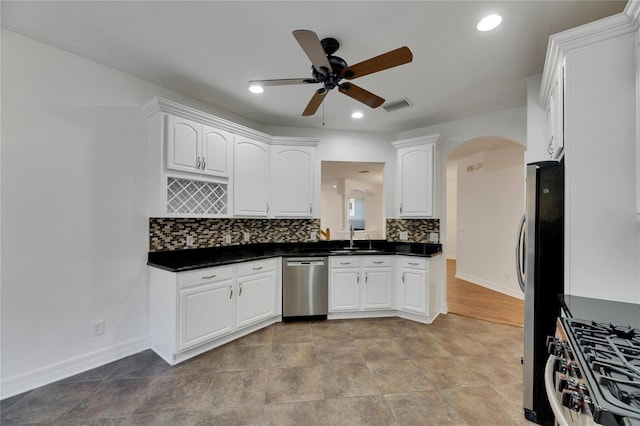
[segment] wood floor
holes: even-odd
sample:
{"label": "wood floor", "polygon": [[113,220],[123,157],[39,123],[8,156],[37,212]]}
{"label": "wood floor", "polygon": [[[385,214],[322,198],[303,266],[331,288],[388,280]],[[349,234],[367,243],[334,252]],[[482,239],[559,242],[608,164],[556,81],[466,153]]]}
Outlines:
{"label": "wood floor", "polygon": [[447,297],[448,311],[452,313],[493,322],[519,326],[523,326],[524,322],[524,304],[523,300],[517,299],[472,283],[459,279],[455,277],[456,269],[456,259],[447,259]]}

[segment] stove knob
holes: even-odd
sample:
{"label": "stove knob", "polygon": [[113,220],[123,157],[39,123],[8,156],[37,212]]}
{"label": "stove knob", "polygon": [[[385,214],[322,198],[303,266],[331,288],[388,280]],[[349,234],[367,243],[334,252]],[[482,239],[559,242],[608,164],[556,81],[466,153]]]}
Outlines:
{"label": "stove knob", "polygon": [[583,397],[578,392],[574,391],[566,391],[566,390],[562,392],[562,405],[574,411],[580,411],[584,404]]}
{"label": "stove knob", "polygon": [[575,362],[571,362],[569,366],[569,369],[572,375],[580,379],[582,378],[582,375],[579,367],[577,363]]}
{"label": "stove knob", "polygon": [[565,346],[563,342],[556,338],[551,338],[553,339],[548,338],[547,341],[547,349],[549,354],[557,356],[562,356],[564,352],[564,348]]}
{"label": "stove knob", "polygon": [[563,358],[557,358],[554,364],[554,371],[558,372],[562,374],[566,374],[567,372],[567,360]]}
{"label": "stove knob", "polygon": [[577,391],[578,389],[578,385],[574,378],[563,378],[559,380],[558,385],[558,390],[561,391],[566,390]]}
{"label": "stove knob", "polygon": [[589,391],[587,387],[584,383],[580,383],[579,385],[578,383],[578,389],[583,396],[584,396],[585,402],[590,402],[590,400],[588,400],[588,396],[590,395]]}

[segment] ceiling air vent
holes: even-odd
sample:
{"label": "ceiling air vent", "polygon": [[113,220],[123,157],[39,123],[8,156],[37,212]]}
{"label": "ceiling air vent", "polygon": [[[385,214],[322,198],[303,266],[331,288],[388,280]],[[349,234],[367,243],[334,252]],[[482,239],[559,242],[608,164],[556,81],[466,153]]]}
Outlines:
{"label": "ceiling air vent", "polygon": [[408,107],[414,105],[406,98],[399,101],[388,103],[382,106],[382,108],[389,112],[403,108]]}

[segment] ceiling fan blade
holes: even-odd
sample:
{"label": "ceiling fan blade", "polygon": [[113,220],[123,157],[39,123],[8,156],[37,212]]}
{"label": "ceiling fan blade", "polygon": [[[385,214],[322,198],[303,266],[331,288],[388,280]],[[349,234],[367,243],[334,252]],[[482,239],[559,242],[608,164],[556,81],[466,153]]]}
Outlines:
{"label": "ceiling fan blade", "polygon": [[404,46],[403,47],[396,49],[348,67],[343,72],[343,77],[349,80],[373,73],[408,63],[412,61],[413,57],[411,50],[408,47]]}
{"label": "ceiling fan blade", "polygon": [[319,71],[324,67],[330,73],[333,71],[318,37],[315,32],[308,30],[296,30],[292,33],[308,57],[315,68]]}
{"label": "ceiling fan blade", "polygon": [[370,92],[362,88],[351,83],[344,83],[339,85],[339,91],[344,94],[351,97],[356,100],[361,102],[367,105],[372,108],[376,108],[383,104],[385,100]]}
{"label": "ceiling fan blade", "polygon": [[324,98],[328,92],[325,88],[321,88],[316,91],[303,112],[301,116],[309,116],[315,114],[315,113],[323,101]]}
{"label": "ceiling fan blade", "polygon": [[290,79],[281,79],[259,80],[253,80],[249,81],[249,85],[271,86],[284,85],[307,84],[316,83],[320,82],[318,80],[310,78],[292,78]]}

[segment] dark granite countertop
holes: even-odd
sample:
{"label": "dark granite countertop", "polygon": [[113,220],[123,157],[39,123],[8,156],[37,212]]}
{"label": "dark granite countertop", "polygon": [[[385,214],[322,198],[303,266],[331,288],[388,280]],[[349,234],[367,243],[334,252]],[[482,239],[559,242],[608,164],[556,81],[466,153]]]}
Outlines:
{"label": "dark granite countertop", "polygon": [[[305,243],[265,243],[206,248],[153,252],[148,253],[148,265],[173,272],[178,272],[274,257],[299,256],[371,255],[394,255],[398,254],[425,257],[435,256],[443,252],[440,244],[389,242],[385,240],[371,240],[371,248],[378,251],[374,253],[355,250],[350,253],[332,253],[332,251],[344,249],[349,246],[349,241],[331,240]],[[361,249],[369,249],[369,241],[358,240],[353,244]]]}
{"label": "dark granite countertop", "polygon": [[622,302],[569,295],[561,295],[563,309],[568,316],[578,319],[586,320],[590,320],[601,323],[608,323],[620,326],[630,326],[636,328],[640,328],[640,304]]}

